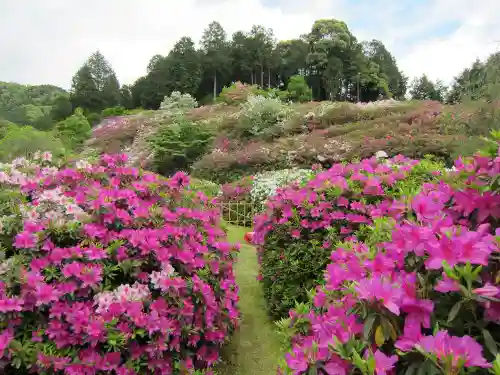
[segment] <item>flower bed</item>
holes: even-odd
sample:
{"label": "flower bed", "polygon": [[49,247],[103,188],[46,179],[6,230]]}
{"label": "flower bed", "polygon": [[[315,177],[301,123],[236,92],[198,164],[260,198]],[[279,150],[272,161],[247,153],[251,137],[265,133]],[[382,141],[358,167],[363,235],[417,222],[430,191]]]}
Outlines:
{"label": "flower bed", "polygon": [[375,158],[367,159],[359,163],[346,165],[338,164],[326,171],[319,173],[304,186],[295,185],[279,190],[276,195],[269,199],[266,211],[255,219],[255,234],[254,241],[259,247],[262,283],[269,313],[274,320],[285,316],[295,303],[306,301],[308,290],[314,288],[321,279],[329,259],[330,247],[338,241],[354,235],[363,225],[372,223],[373,219],[382,216],[399,217],[404,210],[404,204],[394,202],[395,198],[416,193],[423,182],[435,179],[435,174],[439,174],[440,165],[427,160],[417,161],[399,156],[389,160],[388,164],[380,162]]}
{"label": "flower bed", "polygon": [[196,370],[205,371],[218,361],[220,348],[228,339],[238,322],[238,292],[233,273],[234,246],[224,241],[225,233],[220,227],[219,211],[205,207],[206,198],[203,194],[191,195],[192,208],[184,208],[178,204],[184,199],[184,187],[190,182],[186,175],[178,173],[169,180],[125,165],[126,157],[104,155],[97,165],[82,162],[57,169],[46,164],[36,165],[29,162],[3,173],[1,180],[4,188],[22,192],[28,203],[2,220],[4,257],[0,274],[0,352],[6,374],[31,372],[40,373],[87,374],[109,373],[124,374],[150,374],[192,373]]}
{"label": "flower bed", "polygon": [[386,217],[377,219],[375,223],[366,229],[364,241],[352,239],[335,246],[322,282],[314,292],[311,304],[303,304],[279,325],[292,339],[292,347],[279,373],[292,374],[462,374],[477,374],[500,373],[500,358],[497,354],[500,341],[500,289],[498,285],[498,253],[500,249],[500,200],[498,180],[500,173],[500,149],[495,141],[488,156],[476,156],[473,160],[465,162],[460,159],[455,163],[458,173],[452,181],[424,185],[422,191],[410,200],[402,220],[395,221]]}

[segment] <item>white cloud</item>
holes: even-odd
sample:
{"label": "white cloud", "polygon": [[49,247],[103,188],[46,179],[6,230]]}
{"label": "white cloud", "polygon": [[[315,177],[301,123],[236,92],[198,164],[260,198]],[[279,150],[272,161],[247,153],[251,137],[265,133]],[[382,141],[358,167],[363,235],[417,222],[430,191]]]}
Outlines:
{"label": "white cloud", "polygon": [[0,80],[9,80],[25,83],[52,83],[68,88],[73,74],[91,53],[99,49],[111,63],[122,83],[131,83],[145,72],[149,59],[156,54],[166,54],[181,36],[190,36],[198,41],[207,25],[214,20],[219,21],[229,35],[238,30],[249,30],[254,23],[273,28],[278,39],[293,38],[309,30],[314,20],[318,18],[317,9],[325,10],[322,5],[329,0],[315,0],[317,7],[306,8],[300,13],[285,13],[278,7],[266,7],[258,0],[220,0],[216,1],[192,0],[104,0],[64,0],[0,0]]}
{"label": "white cloud", "polygon": [[442,79],[447,84],[463,69],[469,67],[476,58],[483,60],[493,53],[500,50],[500,30],[498,26],[498,19],[500,15],[500,2],[496,0],[482,0],[478,1],[464,0],[440,0],[435,3],[435,8],[429,10],[432,20],[423,22],[424,26],[431,24],[453,20],[459,21],[461,24],[456,31],[444,37],[432,38],[418,42],[406,49],[405,53],[398,56],[399,65],[408,75],[413,77],[426,73],[432,79]]}
{"label": "white cloud", "polygon": [[[411,77],[426,72],[432,79],[441,78],[448,81],[462,69],[468,66],[478,57],[483,58],[496,49],[495,40],[500,40],[500,30],[494,26],[500,15],[500,0],[429,0],[419,5],[411,2],[413,11],[405,13],[404,2],[393,0],[374,0],[353,4],[348,0],[309,0],[306,6],[299,0],[47,0],[0,0],[0,79],[33,84],[50,83],[69,88],[72,76],[90,54],[99,48],[111,63],[122,83],[131,83],[145,72],[149,59],[156,54],[166,54],[181,36],[190,36],[198,42],[204,29],[213,20],[218,20],[230,35],[237,30],[249,30],[254,23],[273,28],[277,39],[290,39],[309,31],[314,20],[321,18],[334,18],[345,20],[359,39],[381,39],[396,56],[400,67]],[[427,31],[443,22],[458,21],[462,26],[452,34],[443,38],[429,38]],[[424,34],[428,39],[420,40]]]}

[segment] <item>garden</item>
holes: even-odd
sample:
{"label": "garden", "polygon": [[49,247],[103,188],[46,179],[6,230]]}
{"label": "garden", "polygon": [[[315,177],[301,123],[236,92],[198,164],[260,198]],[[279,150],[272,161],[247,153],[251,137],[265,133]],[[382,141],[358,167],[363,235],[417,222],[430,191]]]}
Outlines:
{"label": "garden", "polygon": [[[500,374],[500,226],[500,132],[491,129],[484,111],[434,102],[384,100],[372,103],[290,102],[276,94],[238,83],[223,90],[217,105],[201,106],[189,95],[175,92],[165,98],[158,111],[142,111],[129,115],[112,113],[89,133],[88,126],[79,133],[76,117],[57,126],[61,141],[71,153],[61,149],[61,144],[34,153],[35,143],[4,154],[0,170],[0,366],[4,374],[97,374],[342,375]],[[254,232],[250,241],[243,241],[246,232]]]}

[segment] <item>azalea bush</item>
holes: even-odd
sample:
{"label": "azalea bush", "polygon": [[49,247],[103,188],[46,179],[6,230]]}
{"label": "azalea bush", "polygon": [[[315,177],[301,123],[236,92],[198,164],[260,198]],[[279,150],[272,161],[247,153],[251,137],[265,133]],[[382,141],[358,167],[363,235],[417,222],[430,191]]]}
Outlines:
{"label": "azalea bush", "polygon": [[331,169],[319,173],[304,186],[297,184],[278,190],[277,194],[269,199],[265,213],[256,217],[254,242],[258,245],[261,278],[269,314],[275,320],[287,315],[289,310],[298,302],[306,302],[308,291],[317,285],[329,261],[330,247],[337,242],[354,235],[363,225],[372,223],[374,218],[384,216],[399,217],[404,210],[404,203],[396,202],[396,198],[413,195],[418,191],[423,182],[435,179],[441,172],[442,166],[430,160],[416,161],[399,156],[385,162],[379,161],[374,157],[354,164],[336,164]]}
{"label": "azalea bush", "polygon": [[151,126],[151,119],[142,115],[136,115],[134,116],[123,116],[109,117],[100,122],[100,124],[92,129],[92,136],[86,143],[87,146],[97,149],[103,153],[109,152],[112,153],[116,153],[120,152],[132,144],[138,133],[141,128]]}
{"label": "azalea bush", "polygon": [[387,216],[378,218],[372,225],[365,227],[365,238],[349,239],[334,247],[323,280],[312,295],[311,303],[298,305],[288,318],[280,322],[280,327],[292,337],[291,349],[279,374],[443,374],[447,375],[500,373],[500,356],[498,352],[500,341],[500,290],[498,283],[500,240],[500,184],[500,142],[494,141],[488,151],[468,160],[457,159],[456,170],[451,180],[424,184],[422,191],[407,201],[405,215],[396,220]]}
{"label": "azalea bush", "polygon": [[198,105],[197,101],[188,93],[182,94],[178,91],[173,91],[169,96],[165,96],[163,100],[160,105],[160,110],[168,112],[173,115],[177,114],[181,114],[190,109],[197,107]]}
{"label": "azalea bush", "polygon": [[[185,174],[179,173],[169,179],[125,165],[126,155],[103,155],[97,165],[80,160],[72,165],[55,165],[46,155],[38,163],[28,162],[13,164],[0,174],[0,181],[4,189],[21,192],[26,202],[2,220],[0,280],[0,356],[6,374],[32,373],[97,374],[102,373],[131,374],[163,374],[200,373],[218,361],[220,348],[228,339],[238,322],[237,298],[238,292],[233,273],[233,259],[236,248],[225,241],[225,234],[220,225],[219,211],[208,206],[205,194],[184,190],[190,181]],[[185,194],[189,194],[190,208],[182,207]]]}
{"label": "azalea bush", "polygon": [[250,192],[250,198],[258,211],[262,211],[265,207],[267,200],[276,193],[278,189],[293,183],[303,183],[309,180],[313,177],[314,173],[312,169],[282,169],[284,170],[269,171],[255,174],[253,178],[252,188]]}
{"label": "azalea bush", "polygon": [[282,133],[281,129],[285,121],[292,116],[293,110],[291,106],[284,103],[278,98],[251,95],[246,102],[242,103],[242,109],[238,121],[234,130],[234,135],[238,138],[242,139],[262,136],[268,136],[272,138],[273,132],[278,135]]}
{"label": "azalea bush", "polygon": [[229,105],[236,105],[245,102],[250,95],[255,94],[258,90],[258,86],[245,84],[238,81],[234,83],[230,86],[223,88],[217,99],[220,102],[225,103]]}

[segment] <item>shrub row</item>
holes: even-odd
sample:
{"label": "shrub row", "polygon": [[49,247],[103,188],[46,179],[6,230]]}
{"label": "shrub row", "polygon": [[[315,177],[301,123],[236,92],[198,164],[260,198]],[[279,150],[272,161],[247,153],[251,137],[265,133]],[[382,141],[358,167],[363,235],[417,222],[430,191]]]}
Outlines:
{"label": "shrub row", "polygon": [[[422,190],[408,201],[400,215],[379,217],[359,235],[335,246],[327,245],[325,251],[333,250],[322,281],[311,295],[311,302],[299,305],[279,325],[286,336],[291,337],[291,347],[279,374],[478,374],[500,374],[500,357],[498,351],[500,340],[500,289],[498,285],[498,253],[500,249],[500,187],[498,177],[500,173],[500,142],[495,141],[487,151],[469,160],[457,159],[456,166],[457,172],[446,182],[424,184]],[[289,228],[283,228],[282,239],[291,236]],[[284,261],[289,262],[287,251]],[[500,132],[495,135],[500,140]]]}
{"label": "shrub row", "polygon": [[415,194],[423,182],[435,180],[443,166],[430,160],[416,161],[399,156],[382,163],[374,157],[355,164],[336,164],[331,169],[319,173],[304,186],[294,185],[281,190],[269,199],[265,212],[255,218],[255,242],[259,247],[259,255],[261,266],[261,278],[269,314],[274,320],[284,317],[296,302],[306,302],[308,290],[315,287],[322,278],[322,274],[328,264],[331,247],[339,241],[357,234],[359,229],[365,224],[371,224],[375,218],[383,216],[398,218],[405,209],[404,203],[397,203],[394,199]]}
{"label": "shrub row", "polygon": [[3,261],[0,268],[0,356],[5,374],[37,373],[92,374],[105,373],[128,374],[188,373],[209,368],[218,361],[220,349],[236,326],[238,319],[238,290],[233,276],[234,246],[225,242],[218,211],[208,207],[206,197],[190,194],[190,208],[180,207],[189,178],[181,172],[169,179],[125,165],[126,156],[103,156],[97,165],[82,161],[59,168],[52,166],[50,153],[45,153],[37,164],[21,159],[6,167],[0,176],[3,191],[21,194],[26,203],[19,206],[2,204],[1,239]]}

